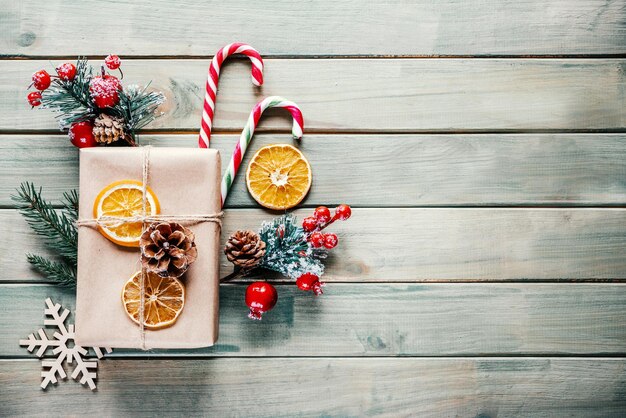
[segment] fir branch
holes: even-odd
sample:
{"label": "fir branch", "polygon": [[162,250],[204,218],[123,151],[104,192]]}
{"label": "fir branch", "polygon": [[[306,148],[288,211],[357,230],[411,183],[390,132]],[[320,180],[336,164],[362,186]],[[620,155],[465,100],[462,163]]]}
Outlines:
{"label": "fir branch", "polygon": [[128,130],[134,138],[136,131],[142,128],[161,115],[157,113],[157,109],[165,100],[164,94],[157,92],[147,92],[150,82],[145,87],[141,88],[135,85],[131,85],[120,91],[120,101],[112,110],[113,114],[124,119]]}
{"label": "fir branch", "polygon": [[74,189],[70,191],[63,193],[63,199],[62,203],[66,216],[74,221],[78,219],[78,192]]}
{"label": "fir branch", "polygon": [[[17,194],[11,196],[12,200],[16,203],[18,209],[34,232],[44,238],[44,243],[52,250],[56,252],[74,268],[77,263],[77,229],[73,217],[76,209],[67,209],[59,213],[54,208],[51,203],[43,199],[41,195],[41,187],[38,192],[33,183],[26,182],[21,184]],[[76,201],[75,194],[71,194],[66,197],[67,203],[71,205]]]}
{"label": "fir branch", "polygon": [[266,253],[258,266],[276,271],[290,278],[295,279],[305,273],[311,273],[321,276],[325,268],[319,258],[325,258],[326,252],[318,249],[314,251],[306,240],[305,231],[298,225],[297,218],[290,213],[276,218],[271,221],[263,223],[259,232],[259,236],[266,244]]}
{"label": "fir branch", "polygon": [[90,95],[89,88],[89,84],[93,75],[93,70],[84,57],[79,57],[76,64],[76,75],[72,81],[66,81],[59,79],[54,79],[50,88],[44,91],[42,95],[42,108],[47,108],[60,113],[57,115],[61,129],[68,128],[72,123],[93,119],[97,113]]}
{"label": "fir branch", "polygon": [[76,286],[76,270],[65,263],[52,261],[41,256],[33,254],[27,254],[26,256],[28,261],[31,265],[48,279],[61,286],[73,288]]}

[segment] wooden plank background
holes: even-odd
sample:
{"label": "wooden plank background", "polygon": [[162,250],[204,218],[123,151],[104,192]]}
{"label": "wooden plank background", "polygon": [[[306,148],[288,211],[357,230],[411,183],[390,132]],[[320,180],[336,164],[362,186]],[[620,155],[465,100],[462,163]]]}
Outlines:
{"label": "wooden plank background", "polygon": [[[264,87],[256,88],[249,81],[249,63],[241,60],[229,64],[220,79],[220,90],[214,124],[214,130],[240,132],[253,105],[265,96],[280,95],[297,102],[306,116],[305,129],[308,133],[423,132],[469,131],[473,132],[553,130],[566,131],[612,130],[621,129],[626,125],[626,115],[623,110],[626,103],[626,61],[622,59],[395,59],[364,59],[265,59]],[[123,65],[127,83],[144,83],[151,80],[154,87],[164,92],[169,99],[164,106],[165,115],[149,127],[153,129],[197,131],[204,93],[208,60],[130,60]],[[7,97],[0,104],[0,129],[15,132],[34,129],[57,130],[58,125],[48,111],[24,111],[25,86],[33,72],[49,65],[48,60],[4,61],[0,81]],[[281,129],[287,132],[291,121],[281,112],[281,117],[264,119],[259,126],[265,129]]]}
{"label": "wooden plank background", "polygon": [[[0,415],[81,415],[98,411],[103,415],[336,416],[626,416],[626,0],[384,1],[252,2],[151,1],[81,2],[0,0],[0,247],[0,307]],[[214,51],[230,41],[250,42],[266,60],[265,86],[256,89],[249,81],[249,62],[231,58],[222,72],[212,145],[227,159],[252,106],[262,97],[277,94],[298,102],[305,115],[305,137],[299,145],[313,166],[314,186],[298,216],[321,204],[351,203],[354,217],[336,227],[342,241],[328,264],[326,295],[316,299],[275,276],[281,300],[260,324],[245,319],[242,281],[220,287],[220,339],[215,347],[201,350],[149,351],[118,350],[100,364],[96,394],[71,381],[42,392],[39,388],[41,366],[16,342],[41,326],[46,296],[73,308],[74,293],[51,285],[29,268],[21,253],[46,251],[12,206],[10,195],[26,179],[44,187],[44,194],[53,201],[78,184],[77,154],[48,111],[28,109],[25,98],[30,73],[84,54],[97,61],[110,52],[122,55],[126,83],[147,83],[166,93],[165,115],[141,135],[141,142],[161,146],[195,146],[207,66]],[[275,213],[262,210],[251,200],[240,177],[229,197],[222,241],[233,229],[252,228]],[[268,143],[291,142],[287,115],[272,110],[263,121],[249,153]],[[221,260],[222,273],[231,271],[228,262]]]}
{"label": "wooden plank background", "polygon": [[[623,54],[626,46],[623,3],[619,1],[591,0],[504,0],[500,1],[476,0],[461,3],[453,0],[394,0],[382,2],[352,0],[341,2],[325,0],[301,4],[287,0],[272,1],[270,6],[264,3],[251,3],[247,0],[174,2],[166,0],[146,0],[124,1],[102,7],[102,2],[87,0],[74,5],[69,14],[63,0],[50,0],[43,3],[33,0],[3,3],[3,30],[0,34],[0,49],[5,56],[38,56],[87,54],[106,55],[113,51],[128,56],[208,56],[237,36],[241,41],[253,43],[266,56],[281,55],[298,56],[481,55],[590,55]],[[115,36],[93,35],[94,30],[115,28]]]}
{"label": "wooden plank background", "polygon": [[[306,155],[313,169],[314,185],[302,205],[314,207],[321,204],[337,204],[347,201],[357,207],[546,206],[619,206],[626,202],[626,142],[623,134],[576,134],[450,134],[322,135],[316,134],[306,135],[298,146]],[[10,196],[20,181],[31,180],[44,187],[49,200],[59,200],[65,190],[78,187],[78,157],[64,135],[5,135],[0,143],[0,175],[7,180],[0,183],[0,207],[11,206]],[[140,135],[140,142],[156,146],[197,146],[197,135],[149,135]],[[226,208],[258,207],[247,192],[244,177],[236,177]],[[290,142],[289,136],[284,134],[257,134],[242,162],[245,167],[256,150],[271,143]],[[220,150],[223,168],[227,164],[239,135],[212,135],[211,146]],[[46,152],[23,147],[23,143],[35,143]],[[17,172],[22,173],[20,178],[13,176]]]}
{"label": "wooden plank background", "polygon": [[[348,223],[333,225],[333,229],[341,236],[341,250],[331,254],[327,262],[329,268],[325,275],[326,280],[359,282],[464,281],[509,281],[532,280],[549,281],[626,279],[626,260],[623,249],[626,245],[626,211],[617,208],[585,209],[545,209],[435,208],[422,209],[414,208],[397,209],[359,208]],[[14,247],[23,248],[36,253],[44,252],[42,243],[29,229],[16,210],[0,210],[0,226],[14,238],[0,243],[0,257],[8,280],[42,280],[32,275],[26,261],[20,258],[15,260]],[[264,219],[274,214],[256,209],[230,210],[225,214],[222,241],[237,229],[256,229]],[[226,273],[232,271],[232,265],[222,255],[221,270]],[[311,209],[294,211],[301,220]]]}

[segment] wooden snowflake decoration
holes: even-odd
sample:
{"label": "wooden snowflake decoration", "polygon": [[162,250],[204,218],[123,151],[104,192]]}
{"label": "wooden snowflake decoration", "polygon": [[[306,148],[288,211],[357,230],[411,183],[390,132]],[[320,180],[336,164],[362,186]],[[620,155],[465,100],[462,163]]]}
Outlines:
{"label": "wooden snowflake decoration", "polygon": [[[54,304],[51,299],[47,297],[46,304],[44,326],[52,326],[57,328],[51,339],[42,327],[38,330],[39,340],[34,334],[30,334],[26,340],[20,340],[20,346],[27,346],[27,350],[32,353],[37,348],[35,355],[40,358],[52,347],[52,354],[56,357],[52,360],[42,360],[41,364],[44,369],[41,374],[43,379],[40,387],[44,389],[51,383],[56,384],[58,381],[57,376],[64,380],[67,376],[64,366],[64,360],[68,365],[75,364],[71,377],[75,380],[80,380],[80,384],[87,384],[92,391],[96,389],[95,381],[96,377],[97,361],[88,361],[84,358],[88,353],[88,349],[74,343],[74,324],[68,324],[66,328],[65,321],[71,312],[58,304]],[[103,357],[104,353],[101,348],[92,347],[98,359]],[[108,353],[112,353],[112,348],[103,348]]]}

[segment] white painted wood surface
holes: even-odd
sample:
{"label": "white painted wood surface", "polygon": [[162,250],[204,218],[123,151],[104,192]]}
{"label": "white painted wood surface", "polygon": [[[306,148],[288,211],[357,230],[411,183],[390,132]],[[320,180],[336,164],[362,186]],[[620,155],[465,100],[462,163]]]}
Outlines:
{"label": "white painted wood surface", "polygon": [[286,416],[409,416],[432,417],[450,416],[487,417],[581,416],[588,417],[621,417],[626,406],[622,389],[626,377],[624,359],[552,358],[374,358],[288,358],[180,360],[104,360],[100,362],[98,388],[96,395],[72,382],[43,395],[37,387],[39,366],[35,361],[0,360],[0,382],[5,413],[18,416],[44,411],[61,411],[69,415],[88,415],[96,411],[103,415],[147,415]]}
{"label": "white painted wood surface", "polygon": [[[214,129],[240,132],[254,104],[266,95],[281,95],[299,104],[304,114],[305,133],[373,132],[487,131],[624,129],[626,125],[626,89],[626,61],[622,59],[356,59],[266,59],[264,87],[258,89],[249,81],[249,63],[241,60],[225,65],[220,80]],[[127,60],[124,65],[126,83],[145,83],[151,80],[154,88],[164,92],[168,100],[163,107],[166,114],[149,128],[198,131],[209,60],[167,60]],[[13,60],[2,62],[3,70],[0,75],[0,131],[33,130],[39,129],[58,130],[57,123],[47,111],[31,111],[25,100],[25,89],[34,70],[51,67],[48,60]],[[275,109],[270,113],[281,117],[264,117],[259,129],[281,129],[289,133],[290,121],[288,115]]]}
{"label": "white painted wood surface", "polygon": [[[626,323],[615,319],[626,316],[626,284],[556,283],[440,283],[436,284],[386,283],[368,284],[328,283],[323,297],[313,298],[288,284],[278,286],[279,298],[275,309],[265,314],[262,323],[250,322],[243,302],[245,287],[237,284],[223,285],[220,292],[220,336],[216,346],[208,349],[190,350],[151,350],[148,355],[162,357],[270,357],[363,356],[371,357],[424,356],[590,355],[619,355],[626,350]],[[3,286],[0,304],[15,307],[4,314],[0,329],[0,358],[16,357],[29,358],[28,353],[14,342],[25,337],[42,325],[43,300],[49,296],[53,301],[73,310],[76,301],[72,292],[47,285],[14,284]],[[146,354],[136,350],[116,349],[110,357],[140,357]]]}
{"label": "white painted wood surface", "polygon": [[[345,202],[361,207],[468,206],[601,206],[626,204],[626,134],[528,134],[506,135],[499,134],[441,135],[329,135],[307,134],[298,145],[312,165],[314,185],[303,203],[308,206],[339,204]],[[0,138],[0,206],[11,206],[10,195],[14,192],[17,181],[32,181],[44,188],[44,194],[51,200],[60,199],[64,191],[78,187],[77,152],[65,135],[6,135]],[[197,147],[197,135],[141,135],[140,142],[156,146]],[[246,190],[245,177],[238,177],[226,203],[228,208],[257,206]],[[255,136],[242,165],[246,166],[257,149],[270,143],[294,143],[286,134],[263,134]],[[223,168],[228,162],[239,135],[213,135],[211,145],[221,151]],[[39,152],[24,147],[24,143],[36,143],[47,151]]]}
{"label": "white painted wood surface", "polygon": [[[333,252],[327,262],[326,280],[360,282],[392,281],[481,281],[626,279],[626,211],[622,209],[523,209],[441,208],[419,209],[363,209],[355,208],[349,222],[334,224],[332,230],[339,235],[341,245]],[[42,280],[32,273],[24,257],[15,255],[14,247],[37,253],[44,251],[40,240],[32,234],[15,210],[0,210],[0,224],[12,239],[0,241],[0,260],[5,269],[1,280]],[[227,210],[222,235],[222,243],[237,229],[257,229],[261,222],[274,214],[254,209]],[[221,256],[222,276],[232,272],[232,264]],[[294,212],[301,219],[311,213],[313,209],[301,209]]]}
{"label": "white painted wood surface", "polygon": [[211,55],[219,48],[235,39],[253,44],[264,56],[283,55],[291,56],[362,55],[496,55],[623,54],[626,50],[623,1],[587,0],[471,0],[467,1],[443,0],[358,0],[340,1],[326,0],[302,3],[285,0],[252,3],[244,0],[217,1],[196,1],[140,0],[117,2],[106,7],[96,0],[83,0],[72,5],[72,12],[68,13],[66,3],[61,0],[36,1],[32,0],[13,1],[3,0],[3,29],[0,33],[0,50],[1,54],[24,56],[107,55],[113,51],[122,55],[149,56]]}

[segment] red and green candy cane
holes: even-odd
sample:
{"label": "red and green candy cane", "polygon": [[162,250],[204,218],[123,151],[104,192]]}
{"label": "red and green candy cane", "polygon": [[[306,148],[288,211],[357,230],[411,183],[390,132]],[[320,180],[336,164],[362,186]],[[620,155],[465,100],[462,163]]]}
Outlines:
{"label": "red and green candy cane", "polygon": [[221,188],[221,200],[223,205],[230,190],[243,158],[249,144],[253,138],[254,132],[262,114],[266,109],[274,107],[283,108],[290,112],[293,118],[292,134],[295,139],[302,139],[304,124],[302,113],[299,107],[293,102],[278,96],[270,96],[257,103],[253,109],[244,128],[222,179]]}

